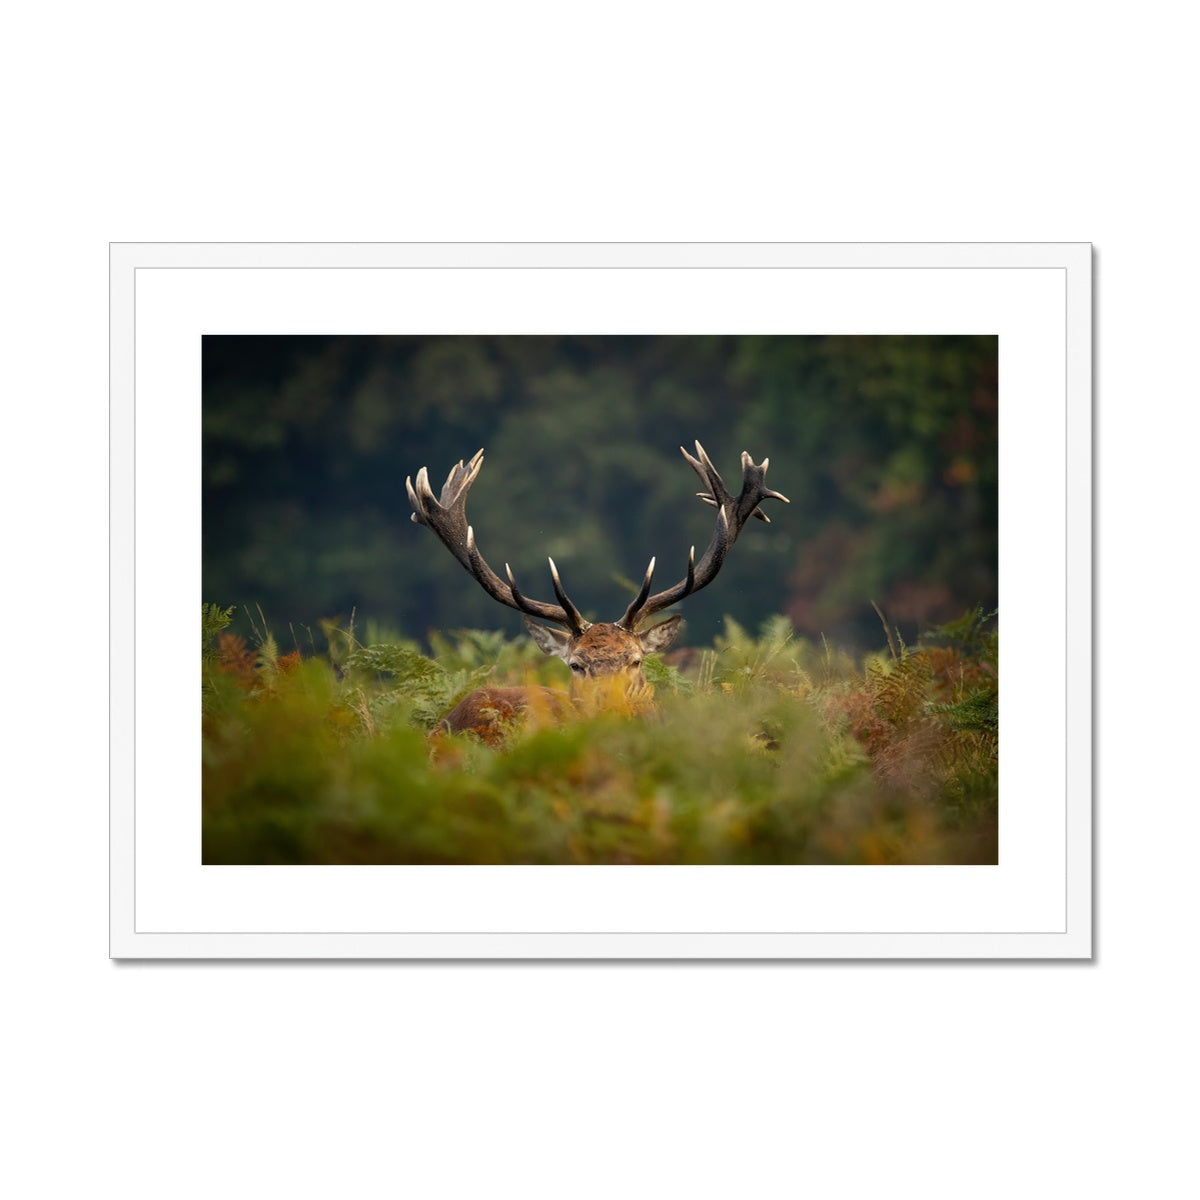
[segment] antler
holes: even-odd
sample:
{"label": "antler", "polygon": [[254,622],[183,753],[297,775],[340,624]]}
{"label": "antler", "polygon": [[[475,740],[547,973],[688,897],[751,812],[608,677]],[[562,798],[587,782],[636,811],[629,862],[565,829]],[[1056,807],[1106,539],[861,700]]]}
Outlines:
{"label": "antler", "polygon": [[481,448],[466,465],[461,461],[450,471],[439,498],[434,496],[425,466],[417,473],[415,487],[411,477],[406,478],[406,490],[413,509],[412,520],[431,529],[460,563],[494,599],[525,614],[565,626],[576,636],[589,626],[564,592],[553,558],[549,560],[555,593],[559,603],[554,605],[526,598],[519,590],[510,567],[505,563],[509,583],[502,581],[484,560],[475,543],[473,529],[467,522],[465,510],[466,496],[482,468],[483,452]]}
{"label": "antler", "polygon": [[709,490],[696,494],[706,503],[718,509],[716,528],[698,564],[695,560],[695,547],[691,547],[686,576],[669,588],[654,595],[649,595],[655,560],[651,559],[639,594],[616,624],[632,632],[638,623],[706,586],[719,572],[726,554],[737,538],[745,524],[752,516],[769,523],[769,518],[758,507],[762,500],[770,498],[790,503],[787,497],[766,487],[765,478],[769,457],[757,466],[745,450],[741,456],[743,478],[741,492],[736,498],[728,490],[700,443],[696,441],[697,458],[681,448],[681,453]]}

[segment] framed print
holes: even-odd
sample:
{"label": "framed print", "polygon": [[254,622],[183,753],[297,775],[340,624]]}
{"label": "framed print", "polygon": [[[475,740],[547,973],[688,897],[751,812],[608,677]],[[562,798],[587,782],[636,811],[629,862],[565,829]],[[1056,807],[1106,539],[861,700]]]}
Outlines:
{"label": "framed print", "polygon": [[112,727],[110,952],[114,958],[1089,958],[1091,953],[1091,246],[1069,244],[119,244],[111,246]]}

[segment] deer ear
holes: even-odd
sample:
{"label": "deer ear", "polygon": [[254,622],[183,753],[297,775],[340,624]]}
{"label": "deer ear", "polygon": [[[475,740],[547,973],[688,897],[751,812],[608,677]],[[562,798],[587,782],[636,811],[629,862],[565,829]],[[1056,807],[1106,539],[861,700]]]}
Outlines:
{"label": "deer ear", "polygon": [[527,629],[541,650],[548,655],[566,660],[571,636],[567,631],[543,625],[524,616],[524,623]]}
{"label": "deer ear", "polygon": [[655,625],[638,637],[645,653],[653,653],[661,651],[670,646],[680,632],[682,624],[682,615],[676,614]]}

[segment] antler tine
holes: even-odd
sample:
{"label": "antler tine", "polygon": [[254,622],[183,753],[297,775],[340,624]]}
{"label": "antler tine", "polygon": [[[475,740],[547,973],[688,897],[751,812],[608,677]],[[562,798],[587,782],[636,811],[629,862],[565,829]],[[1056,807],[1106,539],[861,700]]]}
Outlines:
{"label": "antler tine", "polygon": [[718,509],[716,525],[708,546],[697,565],[693,546],[686,576],[671,587],[652,596],[645,596],[646,584],[620,623],[632,629],[632,623],[653,615],[706,586],[718,574],[726,554],[751,516],[769,522],[769,518],[757,508],[764,499],[775,499],[790,504],[787,496],[766,487],[764,477],[770,458],[757,465],[745,450],[741,457],[743,476],[741,491],[736,497],[730,493],[698,440],[694,457],[681,447],[681,453],[709,490],[696,494],[706,503]]}
{"label": "antler tine", "polygon": [[561,583],[557,567],[553,559],[548,557],[554,591],[560,605],[570,620],[570,625],[573,631],[577,633],[587,628],[588,624],[568,597]]}
{"label": "antler tine", "polygon": [[[578,634],[587,628],[589,623],[583,619],[580,613],[566,595],[559,582],[556,569],[551,558],[551,567],[556,593],[562,603],[563,618],[557,618],[558,622],[569,628],[573,633]],[[517,585],[511,566],[506,562],[505,568],[514,602],[513,606],[523,613],[548,619],[545,609],[549,606],[527,599]]]}
{"label": "antler tine", "polygon": [[765,474],[769,466],[769,457],[765,457],[762,464],[756,466],[748,452],[742,451],[741,460],[744,473],[752,471],[758,473],[757,478],[761,494],[759,499],[772,498],[790,504],[790,500],[781,493],[765,487]]}
{"label": "antler tine", "polygon": [[656,563],[656,557],[651,557],[640,591],[637,596],[627,609],[624,615],[615,624],[624,629],[633,630],[637,617],[649,594],[652,578]]}
{"label": "antler tine", "polygon": [[556,593],[564,603],[554,605],[530,599],[522,595],[512,582],[505,584],[488,565],[477,548],[472,527],[468,524],[465,509],[467,495],[482,467],[484,454],[481,448],[466,465],[461,461],[451,469],[439,497],[434,496],[425,466],[417,472],[416,479],[406,478],[406,492],[413,509],[412,520],[431,529],[452,554],[492,598],[523,613],[564,626],[577,634],[585,625],[577,609],[567,600],[556,578]]}

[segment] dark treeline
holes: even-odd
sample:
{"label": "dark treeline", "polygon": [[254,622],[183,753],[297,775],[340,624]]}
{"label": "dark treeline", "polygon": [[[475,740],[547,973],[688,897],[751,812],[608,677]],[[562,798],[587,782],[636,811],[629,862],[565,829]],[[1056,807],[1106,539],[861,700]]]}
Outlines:
{"label": "dark treeline", "polygon": [[790,497],[792,506],[769,504],[770,526],[751,521],[713,586],[682,604],[692,644],[708,644],[728,614],[750,628],[772,613],[786,613],[800,633],[861,647],[878,645],[882,636],[872,600],[908,635],[979,605],[994,607],[997,587],[997,339],[991,336],[799,337],[239,337],[203,339],[203,600],[264,614],[277,635],[337,616],[418,638],[432,628],[520,629],[520,617],[485,596],[428,531],[411,523],[403,481],[424,465],[437,492],[451,465],[485,447],[486,463],[467,504],[480,548],[495,570],[509,562],[527,594],[551,599],[546,556],[554,556],[571,596],[588,617],[612,620],[621,613],[653,554],[660,587],[683,575],[690,544],[702,551],[712,531],[714,511],[694,498],[700,484],[677,450],[698,438],[735,491],[741,450],[772,459],[767,483]]}

